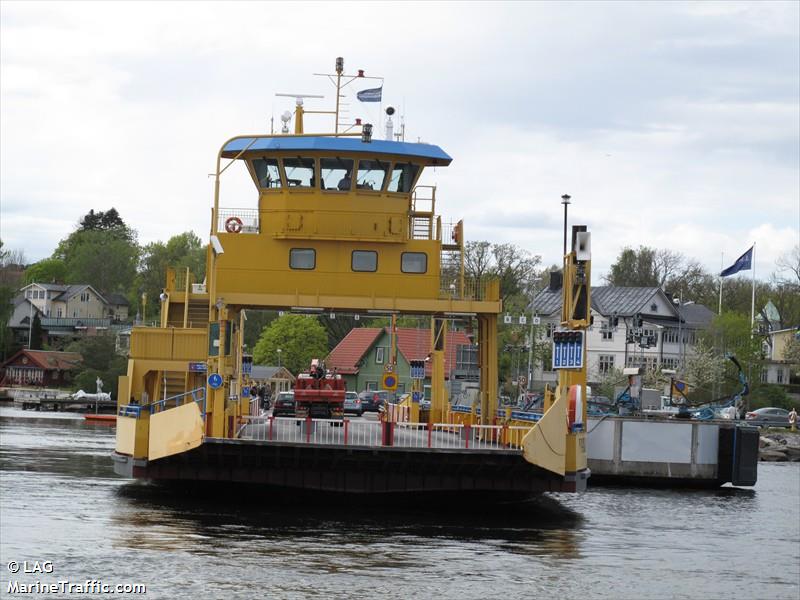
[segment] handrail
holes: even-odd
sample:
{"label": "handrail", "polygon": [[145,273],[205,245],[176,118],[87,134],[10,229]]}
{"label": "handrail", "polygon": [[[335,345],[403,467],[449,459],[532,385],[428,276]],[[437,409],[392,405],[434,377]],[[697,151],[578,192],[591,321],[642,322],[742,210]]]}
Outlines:
{"label": "handrail", "polygon": [[[186,397],[191,396],[192,401],[201,405],[201,415],[205,418],[206,410],[206,405],[205,388],[201,387],[148,404],[143,405],[135,404],[128,404],[120,406],[117,416],[140,418],[143,410],[147,410],[151,415],[184,405]],[[167,408],[166,403],[175,400],[175,405]]]}

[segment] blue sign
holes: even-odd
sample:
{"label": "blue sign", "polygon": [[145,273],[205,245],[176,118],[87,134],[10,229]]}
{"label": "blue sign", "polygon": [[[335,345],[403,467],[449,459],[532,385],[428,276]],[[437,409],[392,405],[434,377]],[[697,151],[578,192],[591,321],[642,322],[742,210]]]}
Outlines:
{"label": "blue sign", "polygon": [[250,389],[248,386],[244,386],[242,389],[242,396],[245,397],[249,397],[250,395]]}
{"label": "blue sign", "polygon": [[189,362],[189,372],[207,372],[207,366],[205,362]]}
{"label": "blue sign", "polygon": [[579,369],[583,367],[583,359],[585,339],[585,332],[581,331],[557,331],[553,333],[553,348],[552,353],[554,369]]}
{"label": "blue sign", "polygon": [[213,389],[217,389],[221,387],[223,383],[223,380],[220,374],[212,373],[208,378],[208,385]]}
{"label": "blue sign", "polygon": [[419,391],[413,391],[412,394],[412,401],[416,403],[420,402],[423,398],[424,397],[424,393]]}

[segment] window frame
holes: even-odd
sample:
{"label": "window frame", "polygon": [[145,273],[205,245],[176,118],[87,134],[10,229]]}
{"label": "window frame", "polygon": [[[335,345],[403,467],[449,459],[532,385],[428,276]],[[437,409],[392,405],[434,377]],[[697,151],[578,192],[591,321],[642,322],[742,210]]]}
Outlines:
{"label": "window frame", "polygon": [[[362,193],[382,193],[387,187],[393,167],[393,164],[391,160],[382,160],[376,157],[371,158],[359,157],[356,161],[353,173],[350,191]],[[358,180],[361,169],[360,168],[362,162],[366,162],[369,161],[381,164],[385,164],[389,166],[384,171],[384,176],[382,184],[380,188],[375,188],[371,189],[358,187]]]}
{"label": "window frame", "polygon": [[375,354],[375,364],[385,364],[385,347],[381,346],[377,346]]}
{"label": "window frame", "polygon": [[[283,156],[279,158],[279,162],[281,169],[281,177],[285,184],[284,189],[288,191],[305,191],[319,189],[319,159],[315,156],[300,156]],[[315,181],[314,185],[308,186],[294,185],[296,186],[289,185],[289,178],[286,172],[286,167],[285,163],[286,159],[294,160],[298,159],[302,160],[307,159],[313,161],[313,171],[311,179]]]}
{"label": "window frame", "polygon": [[[247,161],[247,165],[256,186],[259,191],[273,192],[282,191],[287,188],[281,157],[267,156],[259,156],[261,157],[252,158]],[[256,160],[275,160],[277,164],[278,174],[278,180],[281,184],[277,187],[263,187],[260,185],[255,166]]]}
{"label": "window frame", "polygon": [[[317,171],[319,174],[319,185],[317,186],[321,191],[326,192],[344,194],[354,191],[353,183],[356,179],[357,159],[345,157],[339,157],[323,156],[318,158]],[[350,169],[351,177],[351,185],[350,189],[342,190],[338,189],[338,181],[335,187],[331,187],[321,188],[322,178],[322,160],[334,160],[349,161],[353,164]]]}
{"label": "window frame", "polygon": [[[316,248],[298,247],[300,248],[290,248],[289,257],[289,266],[291,270],[311,271],[316,269]],[[311,251],[313,254],[313,265],[310,267],[296,267],[292,266],[292,253],[297,250],[304,251]]]}
{"label": "window frame", "polygon": [[[371,250],[351,250],[351,272],[358,272],[373,273],[378,271],[378,252]],[[356,269],[354,263],[355,255],[357,252],[362,253],[366,253],[373,254],[375,258],[375,265],[374,269]]]}
{"label": "window frame", "polygon": [[[407,195],[412,193],[416,184],[420,177],[425,165],[420,164],[409,160],[397,161],[392,162],[392,167],[386,182],[385,188],[386,192],[392,194]],[[391,181],[391,178],[398,164],[409,164],[417,167],[417,171],[409,185],[409,191],[406,192],[402,191],[395,191],[389,190],[389,185]]]}
{"label": "window frame", "polygon": [[[427,274],[428,268],[428,256],[426,252],[407,251],[401,253],[401,272],[405,274],[413,274],[422,275]],[[404,269],[403,263],[405,255],[412,255],[415,254],[421,255],[425,257],[424,271],[408,271]]]}

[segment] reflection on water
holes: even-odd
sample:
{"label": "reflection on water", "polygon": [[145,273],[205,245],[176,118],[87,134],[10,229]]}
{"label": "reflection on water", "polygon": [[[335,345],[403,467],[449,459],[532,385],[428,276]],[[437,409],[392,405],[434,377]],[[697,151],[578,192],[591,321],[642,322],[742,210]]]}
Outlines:
{"label": "reflection on water", "polygon": [[710,491],[679,491],[618,488],[597,489],[583,495],[553,494],[514,504],[469,504],[463,499],[421,503],[413,497],[390,503],[375,495],[353,499],[319,495],[300,501],[242,487],[162,486],[116,478],[109,456],[114,444],[114,430],[76,418],[24,414],[0,407],[0,560],[52,559],[60,576],[146,583],[150,599],[194,596],[198,598],[417,597],[465,598],[509,596],[540,596],[640,598],[800,598],[800,464],[764,464],[755,489],[726,488]]}

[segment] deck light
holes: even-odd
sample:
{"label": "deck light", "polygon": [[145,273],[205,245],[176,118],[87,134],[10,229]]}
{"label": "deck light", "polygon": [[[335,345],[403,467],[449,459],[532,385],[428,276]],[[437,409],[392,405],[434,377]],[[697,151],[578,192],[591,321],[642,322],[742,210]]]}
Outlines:
{"label": "deck light", "polygon": [[359,68],[357,77],[364,77],[364,70],[360,69]]}
{"label": "deck light", "polygon": [[373,127],[372,124],[364,123],[362,130],[362,136],[361,141],[365,143],[371,143],[372,139],[372,131]]}

